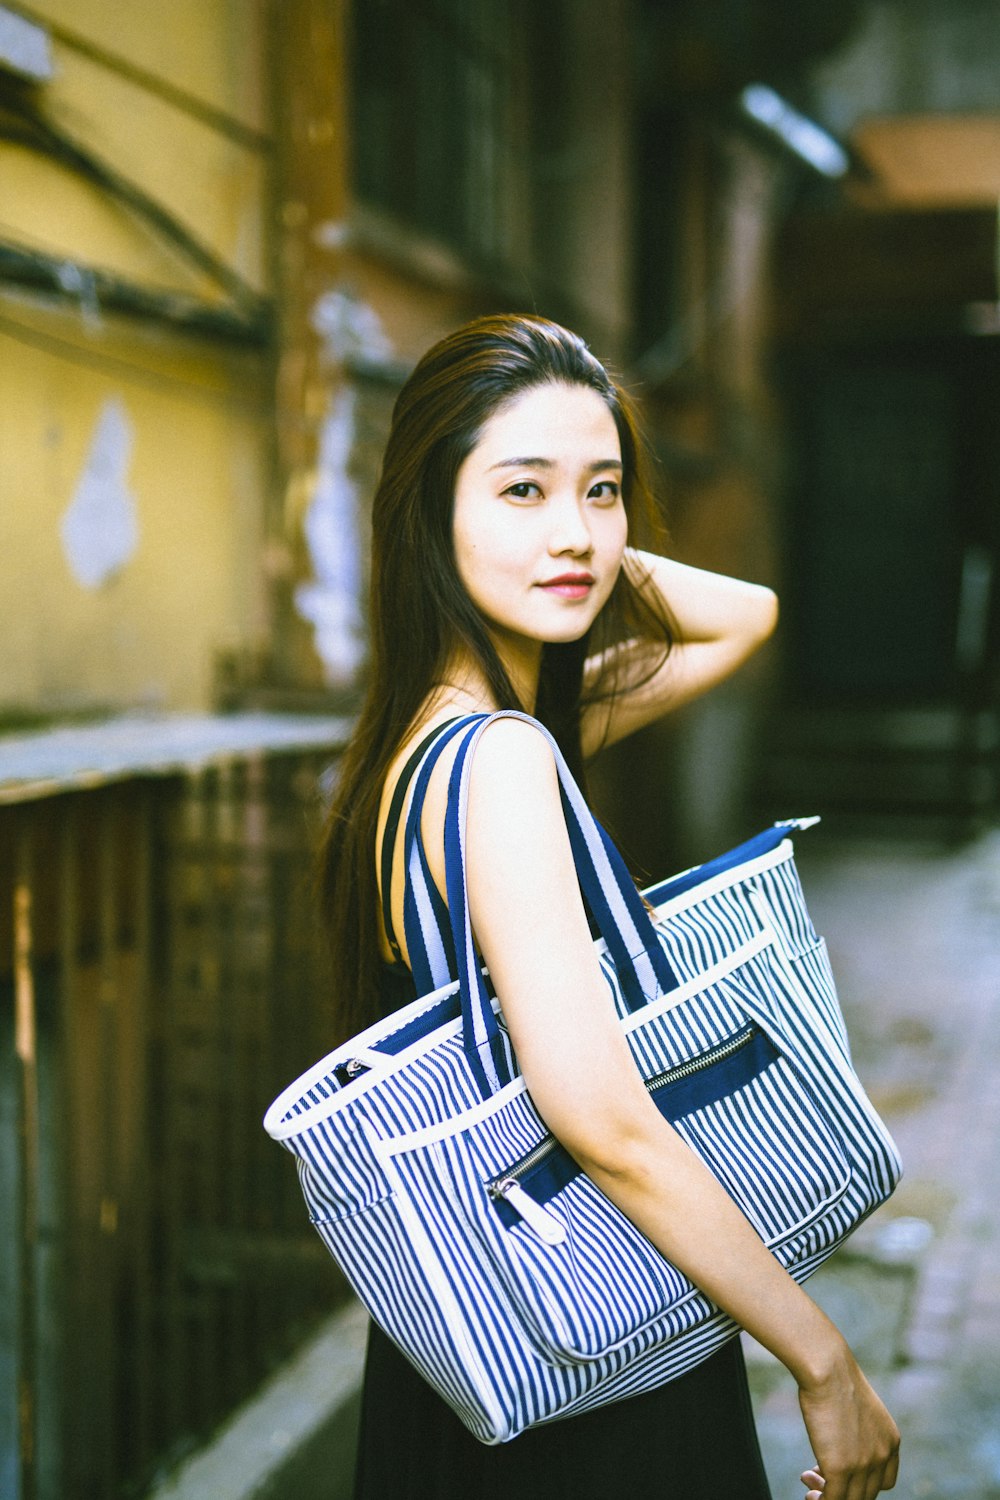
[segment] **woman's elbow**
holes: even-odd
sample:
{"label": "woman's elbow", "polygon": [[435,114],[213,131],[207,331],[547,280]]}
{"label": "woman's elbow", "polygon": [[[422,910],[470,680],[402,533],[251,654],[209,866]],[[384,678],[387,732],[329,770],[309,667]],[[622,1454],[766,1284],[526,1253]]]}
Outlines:
{"label": "woman's elbow", "polygon": [[762,585],[756,585],[754,589],[753,602],[753,617],[751,629],[755,646],[763,644],[773,633],[779,621],[780,606],[777,594],[771,589]]}
{"label": "woman's elbow", "polygon": [[662,1165],[662,1140],[656,1140],[663,1134],[664,1123],[657,1115],[650,1119],[637,1119],[627,1116],[596,1118],[591,1115],[587,1118],[578,1117],[572,1126],[559,1134],[559,1140],[585,1173],[601,1186],[617,1184],[641,1187]]}

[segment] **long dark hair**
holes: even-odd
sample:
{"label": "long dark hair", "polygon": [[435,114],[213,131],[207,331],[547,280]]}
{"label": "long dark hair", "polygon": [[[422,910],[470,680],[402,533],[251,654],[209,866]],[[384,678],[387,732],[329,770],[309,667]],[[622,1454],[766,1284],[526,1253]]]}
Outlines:
{"label": "long dark hair", "polygon": [[[619,433],[623,468],[622,493],[633,539],[636,522],[653,520],[645,449],[632,401],[577,335],[541,317],[523,315],[482,317],[458,329],[427,351],[398,395],[373,507],[368,682],[357,726],[339,766],[339,778],[320,854],[320,889],[331,938],[337,1030],[349,1037],[378,1018],[379,945],[374,841],[385,776],[419,710],[460,646],[478,663],[498,708],[523,709],[481,616],[465,590],[457,571],[452,536],[453,503],[458,470],[477,442],[487,420],[524,391],[553,382],[586,387],[606,401]],[[668,615],[645,600],[622,569],[609,599],[588,634],[579,641],[544,645],[535,714],[550,729],[575,773],[583,776],[579,721],[584,703],[609,700],[629,685],[610,651],[608,665],[584,686],[584,663],[620,640],[639,638],[661,643],[660,661],[674,640]]]}

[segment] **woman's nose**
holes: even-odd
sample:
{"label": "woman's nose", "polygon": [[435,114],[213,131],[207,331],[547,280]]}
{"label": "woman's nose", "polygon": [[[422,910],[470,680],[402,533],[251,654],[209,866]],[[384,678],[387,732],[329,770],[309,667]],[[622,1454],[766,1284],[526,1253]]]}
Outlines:
{"label": "woman's nose", "polygon": [[549,551],[554,555],[569,552],[579,555],[585,555],[591,551],[593,544],[591,532],[583,509],[573,496],[556,506],[549,538]]}

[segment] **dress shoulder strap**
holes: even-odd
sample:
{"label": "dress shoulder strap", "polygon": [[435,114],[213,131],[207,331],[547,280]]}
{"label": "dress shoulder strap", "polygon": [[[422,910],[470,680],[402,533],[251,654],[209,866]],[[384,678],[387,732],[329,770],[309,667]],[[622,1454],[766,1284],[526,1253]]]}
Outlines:
{"label": "dress shoulder strap", "polygon": [[399,824],[406,795],[413,778],[425,753],[441,733],[456,722],[458,715],[439,725],[423,738],[407,760],[395,785],[383,834],[380,855],[381,891],[381,905],[385,934],[396,962],[402,962],[402,954],[396,937],[391,915],[391,881],[393,856]]}

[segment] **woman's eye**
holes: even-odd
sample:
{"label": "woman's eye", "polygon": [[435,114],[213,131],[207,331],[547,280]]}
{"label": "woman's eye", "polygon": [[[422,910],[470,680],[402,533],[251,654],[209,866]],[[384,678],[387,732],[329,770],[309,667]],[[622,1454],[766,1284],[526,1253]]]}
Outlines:
{"label": "woman's eye", "polygon": [[505,494],[516,499],[531,499],[541,494],[538,485],[532,482],[525,481],[516,483],[505,490]]}
{"label": "woman's eye", "polygon": [[592,487],[589,493],[589,497],[598,501],[610,504],[617,500],[620,493],[620,485],[614,481],[602,481]]}

